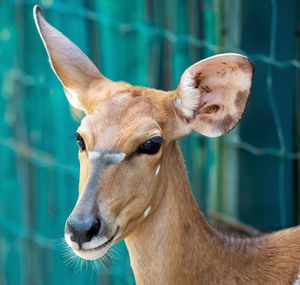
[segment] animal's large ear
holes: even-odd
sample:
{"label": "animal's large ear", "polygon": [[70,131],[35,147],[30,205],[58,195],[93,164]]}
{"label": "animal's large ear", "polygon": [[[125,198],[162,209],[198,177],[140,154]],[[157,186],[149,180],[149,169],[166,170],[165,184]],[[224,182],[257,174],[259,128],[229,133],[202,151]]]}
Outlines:
{"label": "animal's large ear", "polygon": [[210,137],[216,137],[224,134],[230,131],[240,120],[245,110],[250,93],[254,68],[253,63],[246,57],[236,54],[220,54],[201,61],[191,66],[183,73],[177,92],[176,106],[186,119],[189,129]]}
{"label": "animal's large ear", "polygon": [[43,41],[50,59],[51,65],[53,69],[63,85],[65,92],[70,103],[75,108],[87,111],[88,107],[88,101],[91,101],[91,98],[86,98],[87,94],[87,89],[97,80],[109,80],[104,78],[97,68],[91,61],[77,46],[61,33],[48,23],[45,19],[39,6],[34,6],[34,17],[37,28]]}

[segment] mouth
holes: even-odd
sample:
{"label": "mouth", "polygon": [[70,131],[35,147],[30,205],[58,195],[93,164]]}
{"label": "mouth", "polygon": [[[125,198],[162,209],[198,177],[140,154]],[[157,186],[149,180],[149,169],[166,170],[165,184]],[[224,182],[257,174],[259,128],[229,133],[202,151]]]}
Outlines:
{"label": "mouth", "polygon": [[120,227],[118,226],[114,235],[104,243],[100,245],[90,249],[76,249],[72,248],[75,254],[84,259],[89,260],[93,260],[98,258],[104,255],[109,249],[116,237],[119,231]]}

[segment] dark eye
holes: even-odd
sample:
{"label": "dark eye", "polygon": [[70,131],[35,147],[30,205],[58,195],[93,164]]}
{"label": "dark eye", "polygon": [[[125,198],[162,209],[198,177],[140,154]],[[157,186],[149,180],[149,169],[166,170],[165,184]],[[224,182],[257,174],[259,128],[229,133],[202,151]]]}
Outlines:
{"label": "dark eye", "polygon": [[84,151],[86,148],[84,140],[78,132],[74,134],[71,138],[76,137],[78,146],[79,146],[82,151]]}
{"label": "dark eye", "polygon": [[164,141],[162,138],[157,136],[158,137],[154,137],[148,140],[142,145],[137,149],[137,153],[154,154],[158,152],[161,146],[161,145]]}
{"label": "dark eye", "polygon": [[84,151],[86,148],[85,143],[83,139],[80,134],[77,134],[77,143],[81,150]]}

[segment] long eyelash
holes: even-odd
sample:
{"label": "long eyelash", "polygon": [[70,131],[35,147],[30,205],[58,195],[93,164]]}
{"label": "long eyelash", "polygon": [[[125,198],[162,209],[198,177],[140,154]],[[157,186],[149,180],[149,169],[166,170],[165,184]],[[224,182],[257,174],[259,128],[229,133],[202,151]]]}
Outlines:
{"label": "long eyelash", "polygon": [[77,132],[70,137],[72,139],[78,136],[80,134]]}

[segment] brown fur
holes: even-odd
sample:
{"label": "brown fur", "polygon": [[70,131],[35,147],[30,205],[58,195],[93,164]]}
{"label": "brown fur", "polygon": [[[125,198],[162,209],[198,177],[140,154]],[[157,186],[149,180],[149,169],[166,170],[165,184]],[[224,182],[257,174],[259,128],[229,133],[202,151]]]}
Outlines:
{"label": "brown fur", "polygon": [[254,66],[253,64],[249,59],[245,58],[244,60],[237,62],[238,68],[246,72],[250,71],[248,70],[252,68],[253,70]]}
{"label": "brown fur", "polygon": [[300,246],[298,240],[300,233],[299,227],[256,238],[240,238],[227,236],[217,231],[209,224],[200,211],[190,192],[181,154],[176,144],[171,144],[168,150],[168,163],[173,166],[168,168],[166,176],[168,187],[159,207],[151,216],[130,235],[125,239],[131,258],[131,262],[136,278],[137,284],[256,284],[292,284],[296,280],[300,262]]}
{"label": "brown fur", "polygon": [[235,105],[238,109],[241,106],[243,106],[247,103],[248,99],[248,97],[249,91],[247,90],[243,91],[238,91],[236,95],[236,98],[234,102]]}
{"label": "brown fur", "polygon": [[200,85],[200,89],[203,94],[204,92],[207,93],[212,92],[212,89],[207,85]]}
{"label": "brown fur", "polygon": [[[180,87],[175,91],[167,92],[141,87],[135,87],[123,82],[113,82],[105,78],[82,52],[71,42],[46,22],[39,8],[35,7],[35,19],[48,52],[53,67],[65,88],[69,100],[75,107],[83,109],[87,114],[78,130],[85,142],[86,150],[79,152],[80,170],[79,197],[84,192],[91,169],[89,151],[110,150],[126,153],[125,159],[118,163],[111,164],[101,172],[101,181],[96,186],[97,193],[95,202],[101,218],[102,236],[109,237],[118,233],[116,242],[125,239],[137,284],[226,284],[231,285],[250,284],[293,284],[297,278],[300,262],[300,228],[296,227],[253,239],[243,239],[222,234],[209,224],[200,210],[191,193],[182,155],[175,140],[189,133],[194,129],[205,134],[211,134],[210,129],[217,128],[220,134],[224,134],[236,124],[244,110],[244,93],[235,93],[239,86],[234,79],[251,77],[253,69],[246,58],[230,54],[220,56],[195,64],[185,72],[196,74],[194,87],[198,88],[206,80],[214,85],[203,85],[206,93],[212,88],[216,94],[208,94],[200,104],[206,112],[196,107],[197,115],[188,121],[180,109]],[[153,155],[132,155],[138,147],[154,136],[160,135],[165,141],[158,153]],[[215,104],[222,106],[222,113],[215,110]],[[146,208],[151,210],[148,216],[144,215]],[[216,78],[215,73],[223,79]],[[234,111],[234,117],[230,111]]]}
{"label": "brown fur", "polygon": [[194,86],[197,90],[201,84],[203,80],[203,76],[201,72],[200,72],[196,74],[194,78],[195,84]]}
{"label": "brown fur", "polygon": [[[173,126],[168,121],[174,122],[176,115],[169,106],[166,95],[152,96],[154,91],[139,87],[135,87],[134,95],[130,94],[129,89],[120,90],[113,96],[103,101],[93,112],[83,120],[79,131],[83,133],[86,141],[94,143],[88,145],[88,149],[117,148],[129,154],[149,137],[151,128],[147,131],[144,126],[160,121],[157,127],[166,141],[159,155],[152,157],[144,156],[126,160],[119,165],[112,166],[104,173],[99,190],[98,204],[103,216],[108,216],[112,223],[120,225],[122,233],[118,240],[125,239],[137,284],[286,284],[291,284],[296,280],[300,262],[300,244],[298,240],[300,228],[294,228],[252,239],[232,237],[220,233],[211,226],[200,211],[190,191],[183,158],[177,144],[167,136]],[[82,166],[80,184],[82,188],[88,176],[81,157]],[[150,204],[152,208],[148,217],[144,219],[143,212]],[[162,165],[160,173],[156,178],[153,174],[158,164]],[[107,124],[114,128],[113,132],[107,131]],[[105,212],[109,208],[109,216]],[[160,97],[160,102],[156,101]]]}
{"label": "brown fur", "polygon": [[215,122],[216,127],[219,129],[221,129],[225,131],[226,132],[231,129],[232,129],[232,128],[235,123],[235,121],[233,117],[229,114],[228,114],[224,116],[225,117]]}

